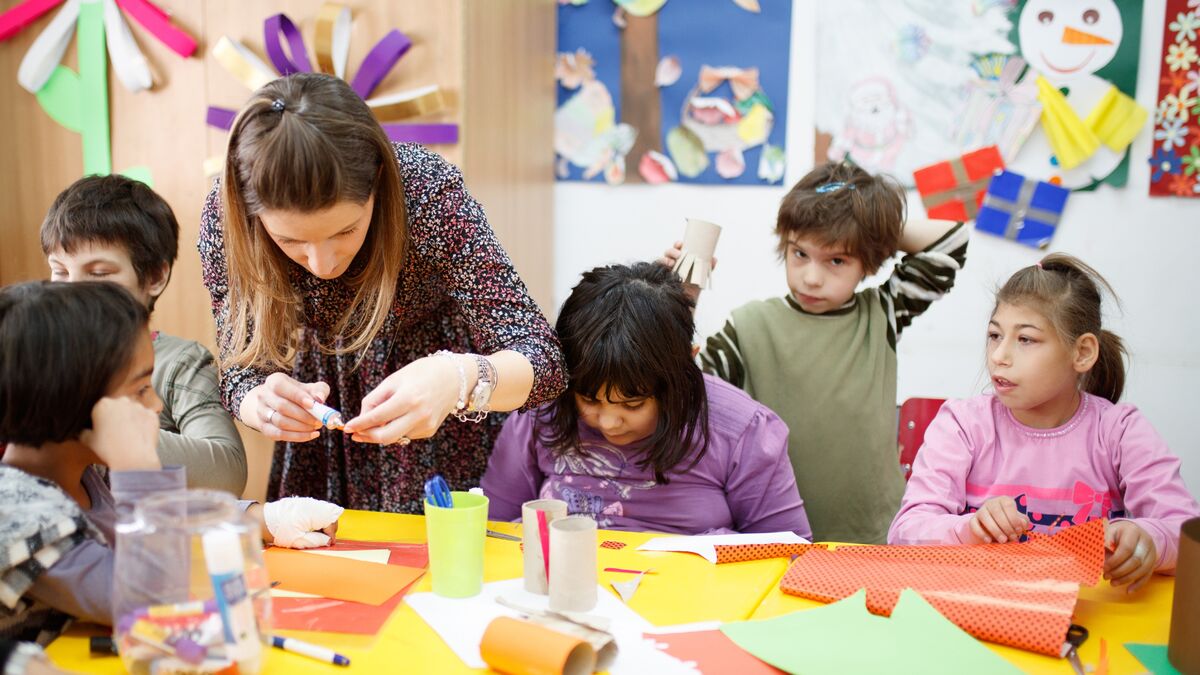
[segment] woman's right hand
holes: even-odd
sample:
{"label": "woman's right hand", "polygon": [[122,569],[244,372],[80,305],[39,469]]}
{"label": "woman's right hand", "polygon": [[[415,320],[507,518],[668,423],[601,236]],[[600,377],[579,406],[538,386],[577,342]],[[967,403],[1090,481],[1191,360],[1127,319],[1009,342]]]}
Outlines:
{"label": "woman's right hand", "polygon": [[323,402],[329,394],[329,387],[325,382],[302,383],[283,373],[273,373],[261,384],[250,390],[243,399],[239,409],[239,417],[243,423],[259,431],[272,440],[290,442],[304,442],[312,440],[319,435],[320,421],[308,412],[316,402]]}

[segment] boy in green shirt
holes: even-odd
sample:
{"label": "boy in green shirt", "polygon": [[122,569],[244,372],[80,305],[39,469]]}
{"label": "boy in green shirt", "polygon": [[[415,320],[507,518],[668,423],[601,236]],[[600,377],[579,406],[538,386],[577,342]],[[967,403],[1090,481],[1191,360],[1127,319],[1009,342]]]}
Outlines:
{"label": "boy in green shirt", "polygon": [[[896,343],[904,327],[950,289],[965,260],[969,231],[961,222],[905,220],[905,191],[895,182],[845,163],[819,166],[799,181],[782,200],[775,228],[790,290],[786,296],[751,302],[735,310],[721,331],[709,338],[700,355],[702,369],[740,387],[781,416],[789,427],[789,452],[799,491],[804,497],[815,540],[883,544],[905,488],[898,460],[896,403],[897,381]],[[905,253],[887,282],[856,292],[856,288],[899,250]],[[677,248],[666,253],[667,262],[678,255]]]}
{"label": "boy in green shirt", "polygon": [[[54,281],[102,280],[114,282],[126,288],[152,311],[157,298],[165,290],[178,254],[179,225],[169,205],[147,185],[118,175],[82,177],[56,197],[41,227],[40,240]],[[155,364],[151,384],[163,402],[157,451],[163,465],[184,465],[187,469],[188,487],[221,489],[241,497],[248,476],[245,450],[235,424],[220,403],[217,374],[212,354],[199,343],[157,332],[153,334]]]}

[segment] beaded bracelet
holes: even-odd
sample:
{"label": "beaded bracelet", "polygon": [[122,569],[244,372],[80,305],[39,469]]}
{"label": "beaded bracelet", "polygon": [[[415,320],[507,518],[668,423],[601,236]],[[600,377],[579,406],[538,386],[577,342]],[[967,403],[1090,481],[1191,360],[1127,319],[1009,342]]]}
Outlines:
{"label": "beaded bracelet", "polygon": [[438,350],[434,355],[450,359],[457,368],[460,384],[457,398],[454,409],[449,412],[462,422],[471,422],[476,423],[481,421],[487,416],[487,412],[467,411],[467,380],[465,370],[460,360],[456,358],[458,355],[448,350]]}

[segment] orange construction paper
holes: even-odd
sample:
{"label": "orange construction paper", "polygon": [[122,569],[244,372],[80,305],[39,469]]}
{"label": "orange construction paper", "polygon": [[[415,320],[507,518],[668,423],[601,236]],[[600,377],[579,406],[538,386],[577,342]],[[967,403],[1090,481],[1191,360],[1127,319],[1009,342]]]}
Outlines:
{"label": "orange construction paper", "polygon": [[904,588],[913,588],[948,619],[977,638],[1050,655],[1059,654],[1077,600],[1079,583],[1097,584],[1104,557],[1104,521],[1095,521],[1050,535],[1032,535],[1026,543],[953,546],[844,547],[836,551],[812,550],[795,560],[780,582],[781,591],[824,602],[840,600],[865,587],[868,609],[875,614],[889,616]]}
{"label": "orange construction paper", "polygon": [[695,662],[697,670],[701,673],[736,673],[740,675],[781,675],[785,672],[778,669],[755,657],[737,645],[720,630],[708,630],[677,633],[647,633],[643,636],[665,646],[665,652],[684,662]]}
{"label": "orange construction paper", "polygon": [[776,543],[769,544],[714,545],[716,556],[716,563],[719,564],[777,558],[789,558],[801,555],[814,548],[828,549],[825,544],[796,544]]}
{"label": "orange construction paper", "polygon": [[263,552],[271,582],[278,582],[279,589],[313,594],[335,600],[345,600],[378,606],[408,586],[424,573],[423,569],[388,564],[382,565],[356,560],[314,555],[302,551],[272,547]]}
{"label": "orange construction paper", "polygon": [[484,633],[480,646],[480,655],[492,670],[511,675],[589,675],[596,669],[596,654],[591,644],[581,638],[572,636],[532,622],[508,617],[498,617],[490,623]]}
{"label": "orange construction paper", "polygon": [[[324,598],[272,598],[272,627],[276,630],[296,630],[330,632],[363,635],[374,635],[378,633],[410,588],[412,584],[378,606]],[[331,550],[355,550],[387,548],[391,551],[389,564],[424,569],[428,566],[427,546],[423,544],[338,540]]]}

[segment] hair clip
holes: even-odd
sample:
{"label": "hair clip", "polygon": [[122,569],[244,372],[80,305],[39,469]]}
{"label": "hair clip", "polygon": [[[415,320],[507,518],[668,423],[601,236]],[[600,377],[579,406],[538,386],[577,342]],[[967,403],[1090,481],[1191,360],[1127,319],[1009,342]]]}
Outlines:
{"label": "hair clip", "polygon": [[276,112],[283,112],[285,109],[285,102],[281,99],[275,99],[272,103],[272,110]]}
{"label": "hair clip", "polygon": [[829,182],[816,187],[815,192],[819,194],[824,194],[834,192],[844,188],[851,190],[855,189],[854,185],[838,181],[836,182]]}

